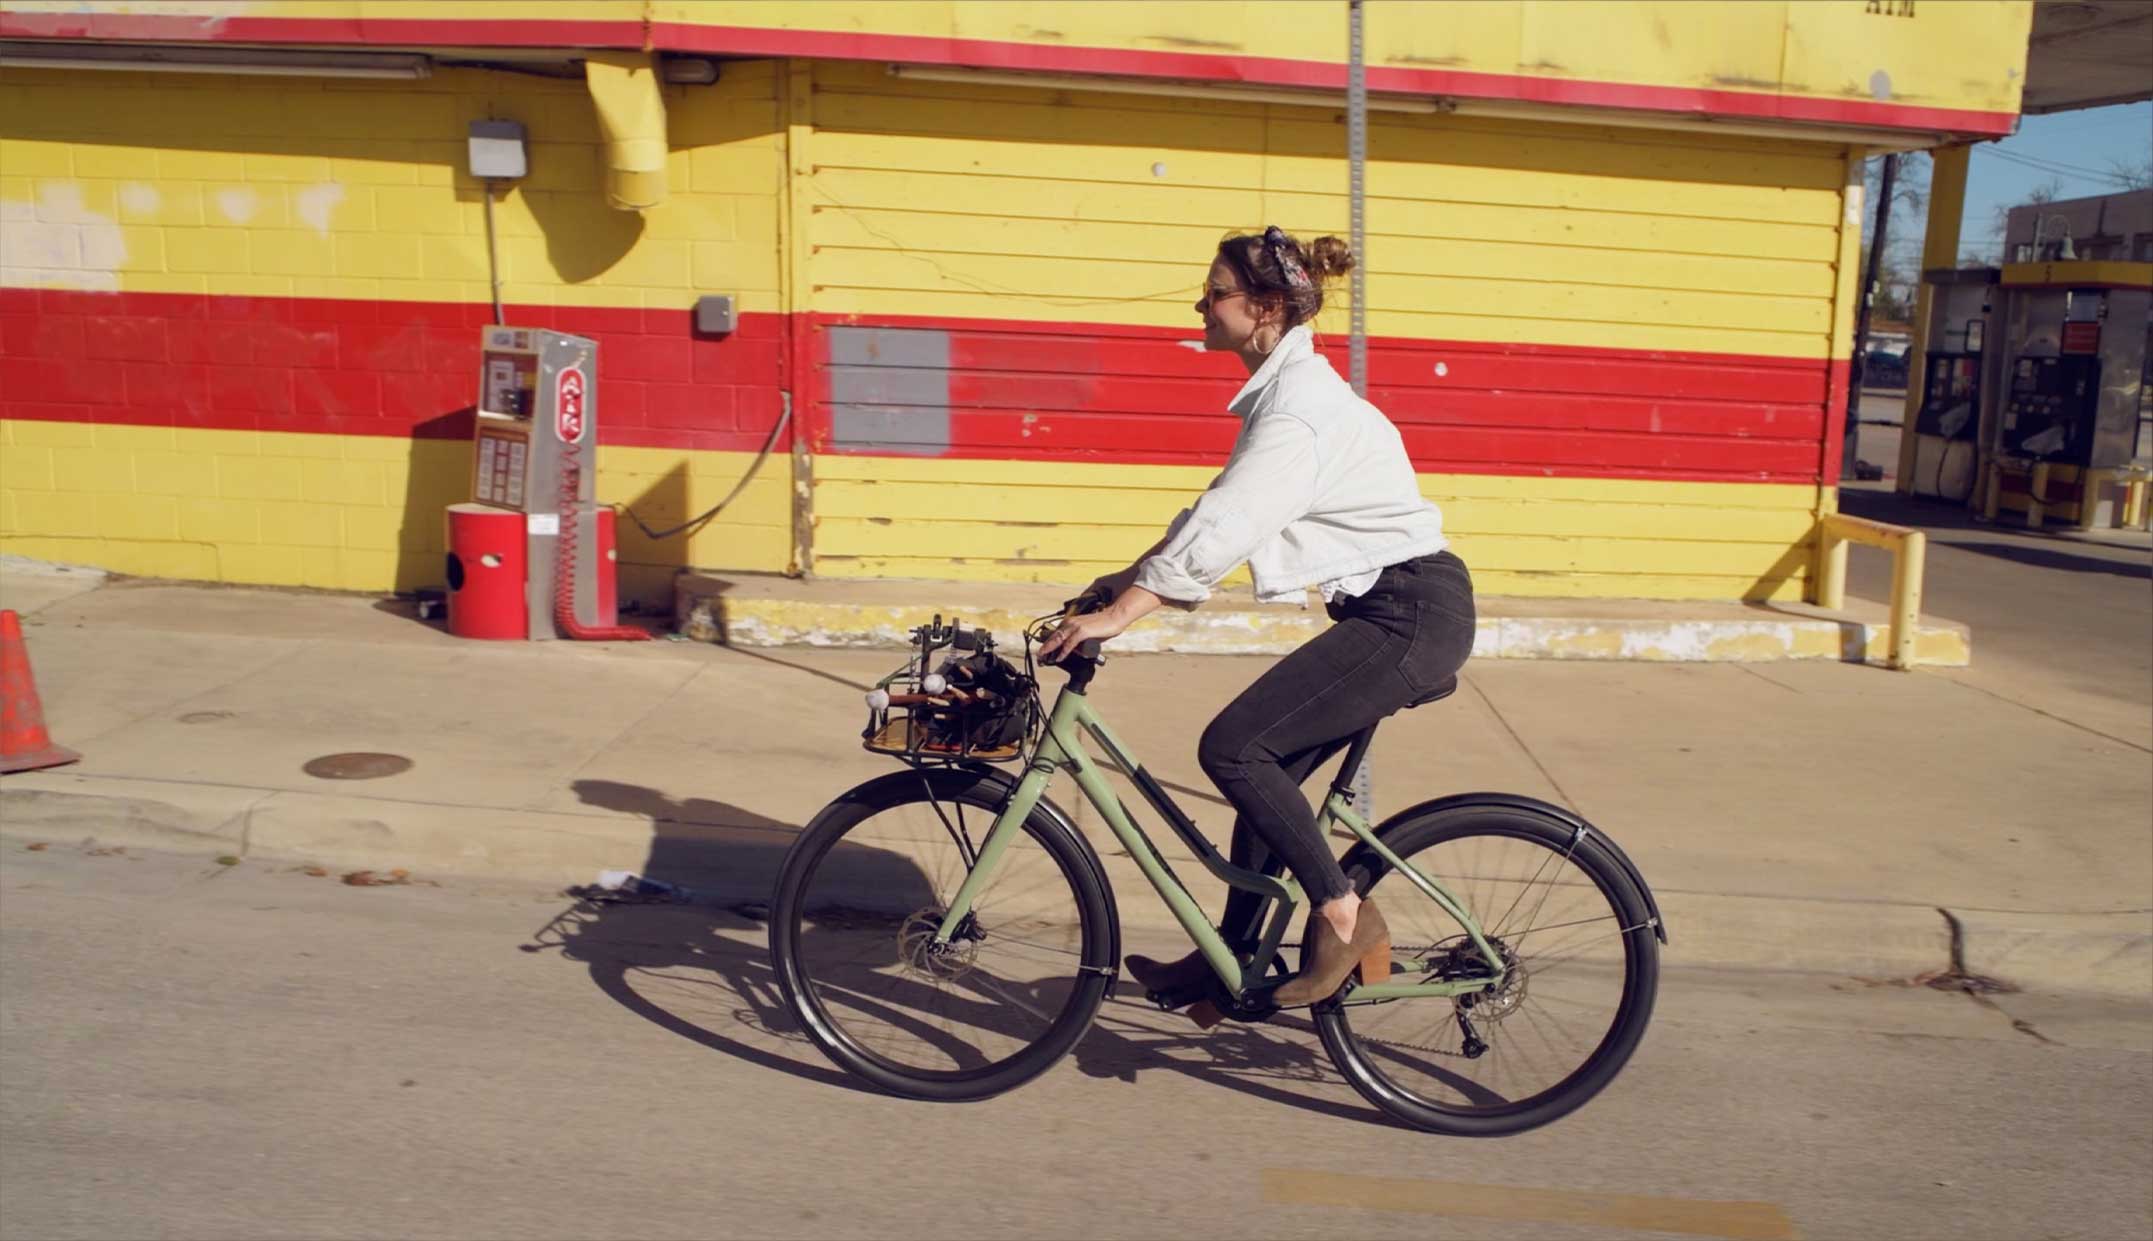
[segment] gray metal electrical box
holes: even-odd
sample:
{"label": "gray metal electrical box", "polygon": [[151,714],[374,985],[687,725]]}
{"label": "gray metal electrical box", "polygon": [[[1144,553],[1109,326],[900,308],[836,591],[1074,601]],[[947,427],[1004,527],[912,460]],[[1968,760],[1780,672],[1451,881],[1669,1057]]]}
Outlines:
{"label": "gray metal electrical box", "polygon": [[733,332],[736,326],[735,303],[732,295],[707,295],[699,298],[695,304],[695,327],[698,332],[708,334],[721,334]]}
{"label": "gray metal electrical box", "polygon": [[469,175],[482,179],[515,179],[527,175],[527,162],[524,128],[521,123],[512,121],[475,121],[470,124],[468,134]]}

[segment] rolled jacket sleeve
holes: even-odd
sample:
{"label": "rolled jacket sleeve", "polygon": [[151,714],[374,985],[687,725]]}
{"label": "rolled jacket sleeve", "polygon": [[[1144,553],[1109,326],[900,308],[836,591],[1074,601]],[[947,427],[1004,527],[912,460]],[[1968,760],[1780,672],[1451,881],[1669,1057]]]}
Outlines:
{"label": "rolled jacket sleeve", "polygon": [[1291,414],[1273,411],[1252,417],[1225,468],[1204,495],[1170,527],[1166,546],[1142,563],[1135,583],[1167,600],[1191,604],[1206,600],[1218,583],[1249,557],[1256,549],[1310,509],[1315,494],[1317,439],[1311,426]]}

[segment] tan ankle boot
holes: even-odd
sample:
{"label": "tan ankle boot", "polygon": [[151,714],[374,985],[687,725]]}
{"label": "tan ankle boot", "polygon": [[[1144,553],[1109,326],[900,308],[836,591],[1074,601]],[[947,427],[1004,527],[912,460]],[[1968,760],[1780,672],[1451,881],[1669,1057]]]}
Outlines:
{"label": "tan ankle boot", "polygon": [[1380,983],[1389,980],[1391,943],[1387,925],[1372,901],[1362,901],[1358,908],[1354,935],[1350,944],[1339,936],[1328,919],[1311,911],[1308,927],[1304,931],[1304,962],[1301,973],[1274,991],[1272,1002],[1284,1008],[1312,1004],[1334,995],[1357,966],[1362,984]]}

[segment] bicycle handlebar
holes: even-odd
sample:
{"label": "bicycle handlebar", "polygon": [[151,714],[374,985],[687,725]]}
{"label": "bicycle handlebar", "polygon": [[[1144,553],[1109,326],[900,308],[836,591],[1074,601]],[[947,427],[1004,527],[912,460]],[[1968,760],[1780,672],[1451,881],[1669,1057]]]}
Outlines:
{"label": "bicycle handlebar", "polygon": [[[1097,587],[1092,587],[1064,603],[1062,620],[1066,621],[1077,616],[1101,610],[1113,601],[1109,592]],[[1101,640],[1091,639],[1083,642],[1057,660],[1049,662],[1049,666],[1059,666],[1072,660],[1095,664],[1103,661]]]}

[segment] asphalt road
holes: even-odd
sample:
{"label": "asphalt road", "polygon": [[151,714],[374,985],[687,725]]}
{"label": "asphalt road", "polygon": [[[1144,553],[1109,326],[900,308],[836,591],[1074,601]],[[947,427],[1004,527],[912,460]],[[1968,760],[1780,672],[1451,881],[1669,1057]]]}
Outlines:
{"label": "asphalt road", "polygon": [[988,1103],[935,1107],[857,1090],[789,1029],[775,1002],[759,924],[733,913],[677,908],[587,909],[548,891],[463,885],[363,888],[251,861],[238,866],[12,844],[0,856],[0,1229],[5,1238],[1201,1236],[1502,1237],[2144,1237],[2153,1234],[2146,1169],[2153,1164],[2153,1028],[2141,1008],[2060,996],[2003,995],[1989,1003],[1881,979],[1668,969],[1658,1015],[1635,1062],[1602,1098],[1558,1125],[1502,1141],[1447,1140],[1386,1126],[1345,1086],[1298,1023],[1200,1033],[1182,1021],[1117,998],[1071,1060],[1034,1084]]}
{"label": "asphalt road", "polygon": [[[1923,612],[1972,626],[1974,658],[1969,669],[1923,671],[1978,689],[2005,701],[2153,753],[2153,556],[2145,533],[2111,532],[2088,536],[2030,531],[2007,522],[1984,525],[1958,505],[1903,497],[1884,489],[1847,487],[1840,495],[1843,512],[1923,529],[1929,537]],[[1858,546],[1849,550],[1848,590],[1857,596],[1880,601],[1890,598],[1890,554]]]}

